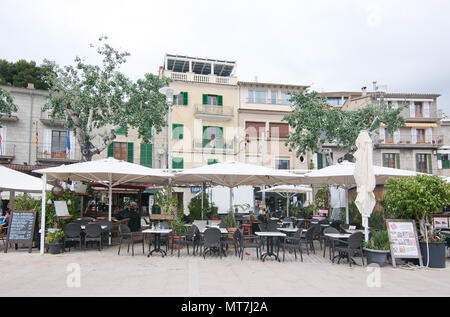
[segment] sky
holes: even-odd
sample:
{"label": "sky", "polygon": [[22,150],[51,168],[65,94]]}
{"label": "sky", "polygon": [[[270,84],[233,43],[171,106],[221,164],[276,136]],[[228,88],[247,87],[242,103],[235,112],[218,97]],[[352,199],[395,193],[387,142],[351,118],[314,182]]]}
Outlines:
{"label": "sky", "polygon": [[95,44],[100,36],[106,35],[113,47],[131,53],[121,71],[133,79],[138,79],[146,73],[157,73],[166,53],[237,61],[236,74],[239,80],[280,83],[307,85],[318,91],[359,91],[365,85],[372,91],[372,81],[388,86],[389,92],[439,93],[438,107],[450,116],[450,20],[448,16],[450,1],[444,0],[417,1],[413,0],[338,0],[293,1],[285,0],[225,0],[118,1],[88,0],[0,0],[0,59],[15,61],[20,59],[33,60],[39,64],[46,58],[60,65],[72,64],[76,55],[92,63],[100,62],[90,44]]}

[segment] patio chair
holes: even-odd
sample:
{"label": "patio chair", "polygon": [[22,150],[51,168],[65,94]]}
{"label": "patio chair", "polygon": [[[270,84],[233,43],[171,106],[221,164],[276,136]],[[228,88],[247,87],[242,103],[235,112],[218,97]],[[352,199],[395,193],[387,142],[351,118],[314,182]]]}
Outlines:
{"label": "patio chair", "polygon": [[84,239],[85,245],[85,250],[87,247],[87,243],[90,242],[98,242],[99,247],[99,251],[101,251],[102,247],[102,233],[100,225],[91,223],[86,225],[85,230],[85,235]]}
{"label": "patio chair", "polygon": [[[326,234],[328,233],[333,234],[338,234],[340,233],[338,229],[335,228],[330,226],[331,227],[328,227],[323,230],[323,234],[321,237],[324,246],[323,249],[323,257],[325,257],[327,245],[329,248],[330,258],[331,260],[331,255],[333,244],[333,239],[330,238],[325,235]],[[334,242],[334,246],[335,245],[339,244],[339,241],[335,240]]]}
{"label": "patio chair", "polygon": [[321,251],[322,249],[322,228],[319,223],[314,223],[316,224],[311,224],[311,228],[313,228],[314,229],[313,234],[313,239],[314,241],[318,241],[320,245]]}
{"label": "patio chair", "polygon": [[267,226],[267,231],[272,232],[278,232],[278,230],[277,229],[281,226],[279,226],[277,221],[271,220],[269,220]]}
{"label": "patio chair", "polygon": [[297,228],[302,229],[304,229],[304,220],[297,220],[296,224]]}
{"label": "patio chair", "polygon": [[315,255],[315,250],[313,240],[314,242],[314,231],[317,230],[313,227],[310,227],[306,232],[304,237],[301,238],[300,243],[301,244],[305,244],[307,253],[308,256],[309,254],[309,248],[311,248],[311,249]]}
{"label": "patio chair", "polygon": [[[195,255],[196,247],[198,247],[200,243],[199,242],[199,230],[197,226],[193,225],[191,225],[188,230],[186,234],[180,239],[174,239],[174,237],[172,237],[172,245],[171,254],[173,254],[173,249],[175,244],[180,246],[185,245],[187,248],[187,253],[189,256],[189,246],[191,245],[193,249],[193,255]],[[178,248],[178,258],[180,255],[180,249],[182,248]]]}
{"label": "patio chair", "polygon": [[237,241],[239,241],[239,251],[241,259],[242,262],[245,250],[246,249],[250,248],[254,248],[256,249],[256,253],[258,260],[261,256],[262,251],[261,253],[262,240],[257,236],[244,236],[240,230],[241,229],[236,229],[236,233],[235,231]]}
{"label": "patio chair", "polygon": [[[67,242],[78,242],[81,250],[82,246],[82,242],[81,231],[82,233],[81,226],[77,223],[68,223],[64,228],[63,230],[65,235],[64,238],[64,250]],[[69,246],[69,250],[70,252],[70,248]]]}
{"label": "patio chair", "polygon": [[119,227],[119,237],[120,239],[119,244],[118,255],[120,255],[120,252],[122,243],[127,243],[128,245],[127,253],[129,253],[130,246],[131,244],[132,250],[132,256],[134,256],[134,244],[138,243],[142,243],[142,246],[143,254],[145,253],[144,238],[144,236],[142,232],[131,232],[131,229],[125,224],[120,224]]}
{"label": "patio chair", "polygon": [[357,232],[352,234],[351,234],[347,241],[340,241],[340,245],[333,247],[335,251],[339,252],[339,256],[338,263],[340,263],[341,258],[347,256],[348,261],[350,268],[353,261],[356,264],[352,258],[357,254],[361,255],[363,267],[364,265],[363,247],[364,235],[362,232]]}
{"label": "patio chair", "polygon": [[340,229],[341,233],[346,233],[346,230],[348,230],[350,226],[349,224],[340,224]]}
{"label": "patio chair", "polygon": [[332,227],[336,229],[340,232],[341,228],[340,226],[344,223],[340,220],[335,220],[330,223],[330,227]]}
{"label": "patio chair", "polygon": [[107,240],[109,237],[111,233],[112,229],[112,222],[109,221],[105,219],[106,220],[101,220],[97,223],[102,227],[102,226],[106,226],[106,228],[104,229],[102,229],[102,236],[103,240]]}
{"label": "patio chair", "polygon": [[223,251],[222,247],[221,234],[220,229],[212,227],[211,228],[207,228],[204,232],[203,239],[203,257],[205,258],[207,252],[211,253],[212,252],[218,252],[221,259]]}
{"label": "patio chair", "polygon": [[285,259],[285,253],[286,249],[293,250],[295,256],[295,260],[297,260],[297,250],[298,250],[300,254],[301,262],[303,262],[303,260],[301,246],[302,230],[297,230],[292,237],[286,237],[283,244],[283,263]]}

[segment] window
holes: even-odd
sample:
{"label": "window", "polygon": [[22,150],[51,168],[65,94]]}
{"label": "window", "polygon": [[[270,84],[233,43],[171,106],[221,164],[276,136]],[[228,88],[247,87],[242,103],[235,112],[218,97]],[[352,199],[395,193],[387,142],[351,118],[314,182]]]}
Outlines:
{"label": "window", "polygon": [[140,146],[140,165],[141,165],[152,168],[152,144],[145,143],[141,143]]}
{"label": "window", "polygon": [[417,137],[417,143],[425,143],[425,129],[416,129]]}
{"label": "window", "polygon": [[419,117],[419,118],[423,117],[423,103],[421,102],[415,102],[415,117]]}
{"label": "window", "polygon": [[286,123],[269,123],[269,128],[270,138],[287,138],[289,135],[289,125]]}
{"label": "window", "polygon": [[223,127],[205,126],[203,128],[203,147],[222,147],[223,143]]}
{"label": "window", "polygon": [[172,160],[172,168],[175,169],[184,169],[184,159],[179,157],[173,157]]}
{"label": "window", "polygon": [[430,173],[432,172],[431,155],[432,154],[425,154],[419,153],[421,154],[416,154],[416,166],[417,172],[426,173]]}
{"label": "window", "polygon": [[265,104],[267,99],[267,90],[248,90],[249,98],[248,96],[249,101],[247,102],[251,103],[254,103]]}
{"label": "window", "polygon": [[184,135],[183,136],[183,131],[184,125],[182,124],[172,124],[172,139],[178,140],[182,140]]}
{"label": "window", "polygon": [[450,155],[448,154],[438,154],[438,159],[440,158],[442,161],[442,168],[447,169],[449,169],[450,167],[450,161],[449,157]]}
{"label": "window", "polygon": [[215,95],[203,94],[203,105],[209,105],[222,106],[223,104],[223,96],[219,95]]}
{"label": "window", "polygon": [[328,97],[327,99],[327,103],[332,106],[340,106],[344,104],[348,98],[344,97]]}
{"label": "window", "polygon": [[210,165],[218,163],[218,159],[208,159],[207,162],[208,165]]}
{"label": "window", "polygon": [[388,143],[393,143],[393,135],[391,133],[390,134],[386,128],[385,130],[385,142]]}
{"label": "window", "polygon": [[246,133],[246,137],[253,138],[257,138],[259,139],[262,135],[263,131],[264,133],[266,128],[266,123],[264,122],[251,122],[247,121],[245,124]]}
{"label": "window", "polygon": [[109,157],[113,157],[119,160],[121,160],[133,163],[134,161],[134,145],[132,142],[126,143],[128,142],[113,142],[108,146],[107,155]]}
{"label": "window", "polygon": [[283,91],[281,93],[281,103],[284,104],[291,104],[291,102],[289,101],[291,97],[288,93],[289,92]]}
{"label": "window", "polygon": [[180,92],[180,94],[176,96],[174,96],[174,104],[177,105],[188,105],[188,92]]}
{"label": "window", "polygon": [[271,102],[272,104],[276,104],[277,102],[277,91],[271,91]]}
{"label": "window", "polygon": [[398,153],[384,153],[382,154],[383,158],[383,166],[386,167],[395,168],[399,169],[400,167],[400,158]]}
{"label": "window", "polygon": [[67,146],[67,131],[58,131],[52,130],[52,142],[51,146],[52,152],[51,157],[54,158],[64,158],[64,160],[67,156],[66,152]]}
{"label": "window", "polygon": [[288,160],[282,159],[280,159],[275,161],[275,168],[278,169],[289,169],[290,167],[290,161]]}

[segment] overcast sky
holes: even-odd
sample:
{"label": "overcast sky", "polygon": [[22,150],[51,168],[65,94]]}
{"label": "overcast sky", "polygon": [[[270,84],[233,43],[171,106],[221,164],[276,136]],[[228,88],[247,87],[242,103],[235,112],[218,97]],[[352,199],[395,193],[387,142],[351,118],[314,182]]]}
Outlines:
{"label": "overcast sky", "polygon": [[441,93],[437,106],[450,115],[450,0],[417,1],[413,0],[370,0],[362,1],[344,0],[334,1],[320,0],[311,1],[257,0],[192,1],[186,0],[157,1],[43,0],[0,0],[0,58],[15,61],[19,59],[33,60],[40,64],[45,57],[62,65],[72,63],[76,55],[96,63],[95,51],[88,46],[102,35],[108,35],[112,46],[132,53],[122,71],[135,80],[148,72],[157,73],[166,53],[231,60],[237,62],[238,80],[253,81],[257,75],[258,81],[310,85],[317,91],[359,91],[363,85],[371,90],[373,81],[388,85],[389,92]]}

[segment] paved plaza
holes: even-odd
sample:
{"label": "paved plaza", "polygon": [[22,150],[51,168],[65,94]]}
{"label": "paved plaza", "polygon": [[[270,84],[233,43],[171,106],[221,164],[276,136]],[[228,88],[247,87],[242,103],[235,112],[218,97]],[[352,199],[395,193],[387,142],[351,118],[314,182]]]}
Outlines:
{"label": "paved plaza", "polygon": [[0,296],[195,296],[283,296],[448,296],[450,292],[450,261],[447,261],[447,269],[420,269],[409,267],[394,268],[390,266],[382,268],[378,271],[359,266],[348,267],[347,263],[333,264],[318,251],[316,255],[304,256],[304,262],[294,261],[293,255],[287,253],[286,261],[279,263],[270,258],[265,262],[257,261],[254,250],[249,250],[243,261],[234,256],[234,251],[230,249],[226,258],[219,259],[215,256],[209,256],[205,259],[199,256],[187,255],[183,249],[179,258],[175,254],[162,258],[159,254],[149,258],[142,254],[142,248],[136,246],[134,258],[123,248],[119,257],[117,253],[117,246],[105,247],[101,252],[94,248],[83,251],[75,249],[59,255],[40,255],[36,249],[30,255],[25,249],[11,250],[6,254],[1,253],[0,264],[4,271]]}

